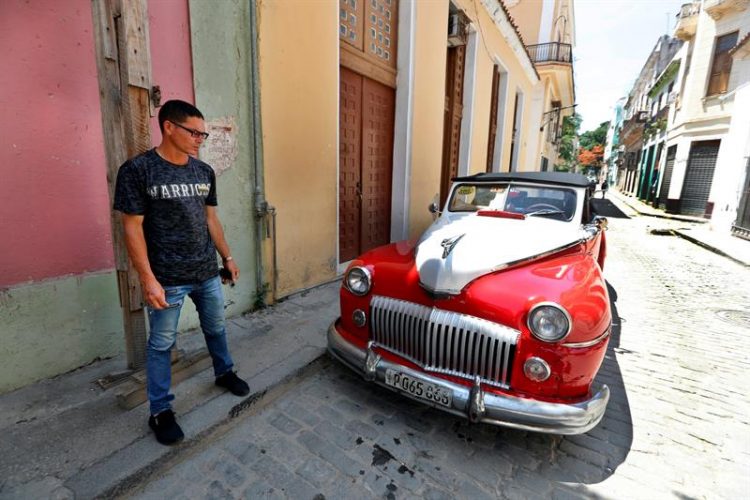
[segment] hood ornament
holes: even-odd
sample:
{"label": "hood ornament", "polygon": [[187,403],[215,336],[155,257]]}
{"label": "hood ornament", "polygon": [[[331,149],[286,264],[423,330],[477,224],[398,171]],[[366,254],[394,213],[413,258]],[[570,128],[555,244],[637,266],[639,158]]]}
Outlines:
{"label": "hood ornament", "polygon": [[443,248],[442,258],[445,260],[452,251],[460,239],[464,237],[465,233],[458,236],[455,236],[451,238],[447,238],[442,241],[441,245]]}

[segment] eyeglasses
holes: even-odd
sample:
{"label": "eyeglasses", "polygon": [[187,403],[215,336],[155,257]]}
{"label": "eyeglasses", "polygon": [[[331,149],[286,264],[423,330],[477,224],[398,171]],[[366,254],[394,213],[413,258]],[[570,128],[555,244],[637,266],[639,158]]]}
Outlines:
{"label": "eyeglasses", "polygon": [[170,120],[166,120],[175,125],[190,133],[192,137],[196,139],[200,138],[205,140],[209,137],[209,133],[200,131],[186,127],[178,123],[174,122]]}

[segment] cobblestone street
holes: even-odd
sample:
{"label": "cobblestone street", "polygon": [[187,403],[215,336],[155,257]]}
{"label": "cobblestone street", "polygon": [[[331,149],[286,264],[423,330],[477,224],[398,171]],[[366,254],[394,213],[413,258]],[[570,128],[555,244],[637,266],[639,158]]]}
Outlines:
{"label": "cobblestone street", "polygon": [[198,449],[176,450],[176,458],[128,495],[140,498],[428,498],[628,498],[746,498],[750,491],[750,399],[746,381],[750,368],[750,269],[674,236],[651,234],[651,230],[668,229],[687,223],[638,216],[626,211],[632,218],[610,217],[605,273],[614,310],[613,336],[599,378],[611,388],[611,398],[602,424],[582,436],[560,437],[471,424],[368,384],[336,362],[329,361],[257,412],[240,416],[220,434]]}

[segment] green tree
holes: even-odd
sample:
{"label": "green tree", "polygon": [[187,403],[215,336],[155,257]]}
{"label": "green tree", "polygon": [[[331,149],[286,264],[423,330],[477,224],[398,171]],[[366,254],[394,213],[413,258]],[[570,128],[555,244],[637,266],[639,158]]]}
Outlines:
{"label": "green tree", "polygon": [[609,121],[601,123],[596,129],[587,131],[580,135],[579,145],[582,149],[591,150],[594,146],[599,145],[603,147],[606,145],[607,132],[609,127]]}
{"label": "green tree", "polygon": [[559,152],[560,161],[557,166],[557,170],[572,170],[575,165],[578,152],[577,147],[578,136],[580,125],[582,121],[581,115],[575,113],[572,115],[564,117],[562,124],[561,141]]}

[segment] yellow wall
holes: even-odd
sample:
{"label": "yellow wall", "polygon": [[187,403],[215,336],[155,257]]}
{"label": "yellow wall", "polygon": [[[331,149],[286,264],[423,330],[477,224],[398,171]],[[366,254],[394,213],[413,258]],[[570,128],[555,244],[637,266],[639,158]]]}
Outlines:
{"label": "yellow wall", "polygon": [[[439,193],[442,159],[442,143],[444,112],[448,1],[439,2],[417,2],[415,18],[414,57],[414,91],[412,133],[411,183],[410,187],[409,234],[412,238],[419,236],[432,221],[432,216],[427,209],[428,205],[436,200]],[[404,112],[397,108],[396,114]]]}
{"label": "yellow wall", "polygon": [[478,40],[475,82],[475,95],[472,139],[469,169],[470,174],[486,171],[490,116],[494,63],[490,58],[483,46],[481,40]]}
{"label": "yellow wall", "polygon": [[259,7],[259,55],[261,110],[266,198],[277,209],[278,296],[283,296],[305,287],[320,283],[335,276],[337,239],[338,81],[338,0],[298,1],[277,1],[261,0]]}
{"label": "yellow wall", "polygon": [[[416,2],[413,118],[409,232],[410,237],[418,237],[433,220],[426,207],[438,197],[441,176],[447,39],[448,1],[435,2]],[[480,3],[472,0],[457,0],[453,3],[471,18],[478,32],[473,117],[469,172],[474,173],[486,170],[492,74],[495,56],[500,59],[508,71],[508,88],[504,119],[502,171],[507,171],[510,155],[515,92],[517,88],[523,92],[525,100],[521,129],[518,170],[538,170],[538,161],[528,150],[537,148],[538,140],[539,117],[533,115],[531,100],[536,77],[532,80],[490,16]]]}
{"label": "yellow wall", "polygon": [[539,118],[532,115],[532,89],[538,81],[535,76],[531,79],[513,50],[480,2],[469,0],[460,0],[454,3],[470,17],[477,29],[479,37],[484,37],[484,41],[479,39],[477,45],[477,75],[474,112],[473,142],[471,154],[472,162],[470,172],[482,171],[486,165],[487,138],[489,131],[489,108],[483,109],[481,104],[488,106],[491,98],[491,73],[495,63],[493,58],[499,58],[508,72],[508,88],[504,119],[505,126],[503,130],[503,154],[501,162],[501,171],[507,171],[510,160],[515,91],[520,90],[524,96],[524,101],[520,140],[518,171],[538,170],[538,160],[530,158],[529,148],[534,149],[537,143],[537,136],[532,132],[539,127]]}
{"label": "yellow wall", "polygon": [[[278,297],[334,277],[337,263],[338,119],[338,81],[339,75],[338,0],[300,1],[261,0],[259,4],[259,58],[265,189],[266,198],[277,210]],[[413,80],[409,193],[409,236],[417,237],[433,220],[426,207],[438,197],[441,176],[447,36],[449,0],[418,2],[414,4]],[[504,119],[502,171],[508,170],[513,114],[513,101],[516,89],[523,90],[525,101],[519,155],[519,170],[538,170],[537,155],[526,150],[536,148],[539,122],[531,113],[535,76],[522,66],[516,54],[479,1],[461,0],[454,2],[473,20],[478,32],[474,106],[470,155],[470,172],[484,171],[486,163],[493,57],[499,58],[508,72],[508,88]],[[264,248],[266,267],[271,265],[270,246],[267,241]],[[407,110],[396,108],[396,120],[403,119]]]}
{"label": "yellow wall", "polygon": [[543,4],[543,0],[521,0],[518,4],[508,9],[516,23],[526,45],[533,45],[538,43],[540,23]]}

